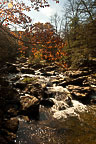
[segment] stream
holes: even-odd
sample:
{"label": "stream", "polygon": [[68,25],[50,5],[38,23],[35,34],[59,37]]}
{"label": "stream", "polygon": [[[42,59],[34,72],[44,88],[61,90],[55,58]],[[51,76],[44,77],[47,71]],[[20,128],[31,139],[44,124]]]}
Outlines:
{"label": "stream", "polygon": [[65,119],[61,121],[53,118],[51,114],[50,115],[47,108],[47,110],[43,108],[40,109],[40,119],[37,121],[26,122],[22,120],[20,120],[20,123],[19,128],[17,132],[17,139],[14,141],[17,142],[19,144],[82,144],[95,144],[96,142],[96,106],[88,106],[87,109],[87,111],[79,113],[79,119],[77,116],[71,117],[70,116]]}
{"label": "stream", "polygon": [[[51,99],[55,102],[55,105],[54,106],[50,108],[46,108],[46,107],[40,105],[39,108],[39,119],[37,120],[26,121],[23,119],[19,117],[19,127],[17,133],[17,138],[13,141],[17,144],[95,144],[96,142],[96,105],[85,105],[76,100],[72,100],[72,107],[66,107],[66,109],[63,109],[59,110],[58,105],[58,101],[56,101],[59,94],[59,88],[62,88],[59,86],[53,85],[54,89],[56,89],[58,95],[55,95],[55,97]],[[21,79],[22,79],[26,76],[30,77],[34,77],[34,76],[38,78],[39,82],[47,83],[50,79],[54,79],[55,77],[55,76],[50,77],[49,75],[48,77],[42,76],[42,74],[38,72],[40,71],[35,71],[35,75],[27,74],[22,74],[20,73],[18,74]],[[8,79],[13,79],[17,76],[9,74]],[[56,77],[58,76],[60,78],[64,77],[64,75],[56,74]],[[62,98],[60,102],[62,103]]]}

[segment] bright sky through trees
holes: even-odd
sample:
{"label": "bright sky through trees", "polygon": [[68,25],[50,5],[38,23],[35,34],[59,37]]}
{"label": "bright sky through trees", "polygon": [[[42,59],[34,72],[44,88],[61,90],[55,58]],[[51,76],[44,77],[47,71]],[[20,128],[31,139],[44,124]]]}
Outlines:
{"label": "bright sky through trees", "polygon": [[27,16],[29,16],[33,19],[33,23],[36,22],[40,21],[38,22],[44,22],[44,23],[49,21],[51,16],[55,14],[55,13],[59,13],[57,14],[62,15],[62,12],[61,12],[63,8],[63,6],[66,0],[60,0],[59,3],[57,3],[51,0],[48,1],[50,5],[50,7],[40,8],[40,11],[39,12],[35,10],[32,9],[32,11],[28,13],[25,13],[29,15]]}
{"label": "bright sky through trees", "polygon": [[[12,21],[14,23],[13,27],[15,27],[15,23],[17,28],[18,27],[24,23],[24,20],[22,19],[26,19],[26,23],[28,24],[28,18],[30,22],[32,18],[32,23],[41,22],[45,23],[50,21],[50,17],[54,15],[56,13],[61,16],[62,14],[61,12],[63,8],[64,2],[67,0],[48,0],[48,2],[49,8],[47,5],[43,0],[45,6],[42,5],[43,8],[40,8],[40,5],[39,7],[39,11],[37,11],[38,9],[35,7],[37,10],[34,10],[34,4],[36,7],[36,3],[35,5],[33,1],[32,4],[30,0],[23,0],[23,1],[21,0],[20,2],[15,0],[0,0],[1,12],[1,16],[2,20],[1,24],[6,22],[10,25],[11,25]],[[11,23],[9,22],[9,24],[8,21],[12,20],[11,21]],[[20,24],[20,20],[22,21]],[[33,2],[33,7],[32,5]],[[17,7],[17,11],[16,9]],[[22,8],[22,12],[21,10]],[[10,17],[9,15],[10,13]],[[37,6],[38,8],[38,5]],[[16,22],[17,21],[19,22]]]}

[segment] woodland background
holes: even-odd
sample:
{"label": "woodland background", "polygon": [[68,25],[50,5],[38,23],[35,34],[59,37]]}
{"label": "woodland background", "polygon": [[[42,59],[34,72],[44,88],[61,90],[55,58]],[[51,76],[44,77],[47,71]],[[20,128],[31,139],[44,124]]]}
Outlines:
{"label": "woodland background", "polygon": [[[3,7],[7,2],[2,4],[1,2],[0,5],[0,16],[1,14],[0,23],[0,62],[5,61],[7,60],[5,59],[12,59],[16,56],[29,57],[29,61],[32,62],[41,62],[39,61],[53,62],[57,61],[59,64],[65,67],[77,68],[81,66],[82,65],[90,65],[92,60],[96,60],[96,0],[68,0],[62,11],[62,16],[59,16],[58,13],[54,14],[51,18],[50,16],[50,21],[46,23],[42,23],[38,22],[33,24],[30,18],[24,15],[21,14],[23,14],[23,10],[19,8],[21,8],[21,7],[18,2],[18,7],[17,9],[15,5],[11,5],[15,7],[15,8],[11,7],[11,6],[7,9]],[[14,31],[10,28],[10,24],[14,24],[21,25],[24,29],[20,31],[16,29]],[[38,11],[38,7],[43,7],[43,3],[42,2],[40,6],[37,1],[37,6],[35,2],[34,4],[34,9]],[[30,8],[26,7],[22,2],[23,7],[23,9],[25,8],[26,11],[30,11]],[[15,16],[16,11],[18,11],[18,17]],[[46,6],[48,6],[48,3],[46,3]],[[57,3],[60,1],[56,1]]]}

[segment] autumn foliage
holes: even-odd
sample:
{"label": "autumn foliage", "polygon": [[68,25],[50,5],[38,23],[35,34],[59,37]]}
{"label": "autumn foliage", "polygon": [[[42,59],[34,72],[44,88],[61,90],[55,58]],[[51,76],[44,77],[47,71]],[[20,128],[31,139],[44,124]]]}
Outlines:
{"label": "autumn foliage", "polygon": [[[27,14],[26,16],[25,11],[29,12],[32,9],[39,11],[39,8],[49,7],[50,6],[47,0],[26,0],[25,2],[21,0],[10,0],[10,2],[6,0],[1,0],[0,3],[0,26],[3,25],[7,25],[5,26],[12,24],[10,25],[15,24],[19,24],[17,25],[22,26],[22,28],[26,29],[29,25],[29,23],[30,25],[32,20]],[[59,3],[59,0],[54,0],[52,0],[57,2],[55,3]]]}
{"label": "autumn foliage", "polygon": [[[29,0],[28,3],[28,4],[20,0],[12,0],[9,2],[4,0],[0,2],[0,26],[5,32],[4,26],[12,25],[17,24],[17,25],[22,27],[22,31],[13,31],[15,32],[10,31],[6,31],[8,34],[16,39],[16,43],[18,44],[18,50],[20,54],[25,55],[28,53],[31,53],[28,55],[31,55],[33,59],[45,60],[49,62],[50,61],[58,61],[64,64],[65,64],[64,59],[65,54],[63,49],[64,47],[64,43],[62,38],[57,34],[56,33],[53,27],[50,23],[46,23],[44,24],[39,22],[32,25],[32,19],[23,12],[26,11],[30,12],[32,8],[35,10],[39,10],[39,8],[49,7],[50,6],[47,0]],[[52,0],[54,1],[59,4],[59,0]]]}
{"label": "autumn foliage", "polygon": [[19,50],[19,52],[23,55],[27,55],[25,54],[30,53],[31,57],[34,59],[45,60],[49,62],[52,61],[57,61],[63,64],[65,64],[64,58],[66,54],[64,51],[64,46],[65,44],[62,38],[57,34],[56,33],[54,27],[49,23],[45,23],[45,24],[38,22],[39,23],[35,23],[32,27],[32,29],[30,29],[26,32],[27,31],[23,32],[25,31],[19,31],[18,33],[14,32],[14,35],[18,37],[20,37],[18,38],[23,40],[21,41],[22,40],[18,40]]}

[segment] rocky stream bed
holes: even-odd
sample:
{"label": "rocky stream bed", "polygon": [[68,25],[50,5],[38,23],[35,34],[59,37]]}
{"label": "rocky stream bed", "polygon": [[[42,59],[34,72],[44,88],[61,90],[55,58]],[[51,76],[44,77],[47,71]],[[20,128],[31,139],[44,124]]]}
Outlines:
{"label": "rocky stream bed", "polygon": [[86,67],[81,68],[77,70],[65,70],[61,68],[55,63],[47,64],[43,63],[37,64],[29,64],[29,63],[27,58],[17,58],[16,62],[7,62],[2,66],[0,68],[0,144],[10,144],[14,143],[19,144],[82,144],[95,144],[96,142],[96,82],[96,63],[91,66],[90,68]]}

